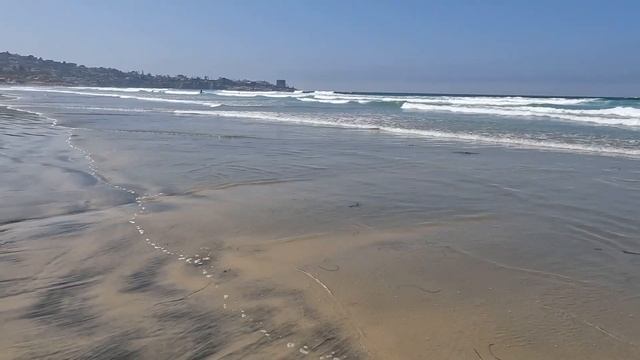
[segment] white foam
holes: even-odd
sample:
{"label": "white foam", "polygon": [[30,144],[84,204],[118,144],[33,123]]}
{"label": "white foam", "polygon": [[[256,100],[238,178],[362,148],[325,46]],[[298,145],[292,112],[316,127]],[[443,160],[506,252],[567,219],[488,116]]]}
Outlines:
{"label": "white foam", "polygon": [[431,104],[473,105],[511,106],[536,105],[574,105],[588,103],[599,99],[591,98],[554,98],[532,97],[500,97],[478,96],[436,96],[434,97],[428,97],[406,98],[406,101],[411,102]]}
{"label": "white foam", "polygon": [[83,106],[66,106],[63,108],[68,109],[90,110],[95,111],[101,111],[124,112],[156,112],[159,110],[155,109],[130,108],[123,108],[105,107]]}
{"label": "white foam", "polygon": [[200,91],[196,91],[180,90],[166,90],[162,93],[176,95],[199,95],[200,93]]}
{"label": "white foam", "polygon": [[454,140],[530,148],[570,151],[640,157],[640,149],[616,148],[618,147],[566,143],[551,141],[534,140],[509,136],[491,136],[460,132],[450,132],[434,130],[411,129],[389,126],[380,126],[369,123],[358,123],[351,119],[335,119],[331,121],[315,117],[293,116],[286,114],[267,112],[218,111],[183,111],[175,110],[175,114],[190,114],[251,119],[267,121],[273,121],[309,125],[327,126],[362,129],[370,129],[374,128],[383,131],[403,135],[424,137],[447,140]]}
{"label": "white foam", "polygon": [[341,99],[329,99],[309,98],[299,98],[299,100],[307,102],[317,102],[321,103],[340,104],[345,104],[351,102],[351,100]]}
{"label": "white foam", "polygon": [[149,93],[169,94],[176,95],[199,95],[201,91],[197,90],[184,90],[165,88],[127,88],[105,87],[70,87],[71,89],[84,90],[104,91],[113,92],[117,92],[134,93],[138,92]]}
{"label": "white foam", "polygon": [[204,101],[179,99],[156,97],[148,97],[107,93],[101,93],[80,91],[68,90],[56,88],[21,87],[12,87],[11,90],[34,92],[45,92],[54,93],[71,94],[88,96],[107,97],[136,100],[154,102],[160,102],[173,103],[199,105],[210,107],[218,107],[223,104]]}
{"label": "white foam", "polygon": [[310,96],[312,93],[307,93],[300,91],[289,92],[273,91],[246,91],[224,90],[214,91],[214,94],[222,96],[241,97],[247,97],[251,98],[256,97],[286,98],[294,98]]}
{"label": "white foam", "polygon": [[435,105],[422,104],[407,102],[402,105],[402,109],[432,112],[449,112],[471,114],[480,114],[521,117],[526,116],[548,117],[581,122],[587,122],[608,125],[640,126],[640,109],[628,107],[619,107],[604,109],[564,109],[544,107],[534,107],[530,106],[518,107],[478,107]]}
{"label": "white foam", "polygon": [[161,92],[169,89],[164,88],[131,88],[109,87],[102,87],[81,86],[71,87],[71,89],[84,90],[110,91],[117,92],[148,92],[152,93],[157,92]]}
{"label": "white foam", "polygon": [[407,102],[429,104],[452,105],[479,105],[502,106],[546,105],[573,105],[586,103],[598,100],[594,98],[555,98],[533,97],[502,97],[480,96],[418,96],[408,95],[404,96],[384,95],[346,94],[331,92],[333,91],[316,91],[312,93],[305,93],[308,97],[299,97],[298,100],[305,101],[325,102],[335,104],[357,103],[366,104],[372,102],[384,102],[403,103]]}

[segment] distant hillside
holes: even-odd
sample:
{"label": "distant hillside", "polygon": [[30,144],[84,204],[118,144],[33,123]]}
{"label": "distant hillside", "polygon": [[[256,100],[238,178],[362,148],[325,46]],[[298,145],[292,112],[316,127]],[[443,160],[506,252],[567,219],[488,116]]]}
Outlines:
{"label": "distant hillside", "polygon": [[113,68],[95,67],[88,67],[74,63],[45,60],[31,55],[25,56],[3,52],[0,56],[0,85],[20,85],[24,84],[43,85],[86,86],[119,87],[177,88],[186,89],[212,89],[266,91],[291,91],[295,89],[285,86],[278,86],[265,81],[233,80],[225,78],[212,79],[196,77],[160,75],[154,75],[137,71],[125,72]]}

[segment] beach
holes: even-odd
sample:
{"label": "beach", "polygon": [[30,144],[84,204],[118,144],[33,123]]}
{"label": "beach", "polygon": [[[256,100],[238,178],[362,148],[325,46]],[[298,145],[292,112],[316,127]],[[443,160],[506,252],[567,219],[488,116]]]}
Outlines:
{"label": "beach", "polygon": [[406,94],[371,94],[247,92],[85,88],[4,87],[0,89],[0,301],[0,358],[167,359],[627,359],[640,358],[640,211],[640,106],[637,99],[450,96]]}

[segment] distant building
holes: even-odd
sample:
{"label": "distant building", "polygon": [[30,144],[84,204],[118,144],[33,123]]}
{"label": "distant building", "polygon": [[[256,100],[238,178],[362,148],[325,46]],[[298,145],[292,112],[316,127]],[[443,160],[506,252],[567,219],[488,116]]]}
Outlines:
{"label": "distant building", "polygon": [[286,80],[276,80],[276,87],[281,88],[286,88]]}

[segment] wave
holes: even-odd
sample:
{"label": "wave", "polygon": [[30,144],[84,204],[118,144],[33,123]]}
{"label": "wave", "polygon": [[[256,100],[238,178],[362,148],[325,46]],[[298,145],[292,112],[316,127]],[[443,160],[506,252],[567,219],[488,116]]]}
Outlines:
{"label": "wave", "polygon": [[212,107],[217,107],[223,104],[213,102],[194,100],[177,99],[157,97],[148,97],[128,95],[119,94],[101,93],[58,89],[27,87],[13,87],[9,90],[33,92],[44,92],[57,93],[81,95],[88,96],[107,97],[138,100],[142,101],[157,102],[173,103],[197,105]]}
{"label": "wave", "polygon": [[[69,87],[70,89],[81,90],[87,90],[111,92],[119,92],[132,93],[139,92],[159,94],[182,95],[200,95],[200,90],[186,90],[166,88],[134,88],[102,87],[80,86],[76,87]],[[205,93],[222,96],[251,97],[294,98],[299,97],[304,97],[312,95],[312,93],[304,92],[300,90],[292,92],[272,91],[262,91],[218,90],[210,91],[204,90]]]}
{"label": "wave", "polygon": [[177,95],[200,95],[200,91],[198,89],[197,91],[191,90],[192,91],[186,90],[167,90],[163,91],[164,94]]}
{"label": "wave", "polygon": [[[213,94],[218,96],[250,98],[260,97],[269,98],[294,98],[302,101],[335,104],[342,104],[353,103],[366,104],[374,102],[387,103],[396,103],[400,105],[407,103],[414,103],[440,105],[467,105],[490,106],[503,106],[507,107],[514,106],[541,105],[578,105],[602,99],[594,98],[554,98],[507,96],[502,97],[490,96],[436,96],[355,94],[339,93],[332,91],[317,91],[307,92],[298,90],[293,92],[265,91],[215,90],[217,91],[206,91],[207,94]],[[57,90],[57,92],[75,91],[79,94],[98,96],[109,96],[126,98],[133,95],[121,95],[117,93],[144,93],[191,96],[200,94],[199,90],[189,90],[162,88],[133,88],[93,87],[71,87],[66,90]],[[180,100],[174,102],[193,103],[197,100]],[[137,97],[141,100],[147,100],[149,97]],[[98,93],[89,91],[100,91]]]}
{"label": "wave", "polygon": [[130,108],[122,108],[106,107],[84,106],[63,106],[60,108],[71,110],[78,110],[101,111],[124,112],[138,112],[142,113],[151,112],[159,112],[159,110],[155,109]]}
{"label": "wave", "polygon": [[181,95],[199,95],[201,91],[197,90],[182,90],[166,88],[127,88],[105,87],[70,87],[71,89],[84,90],[106,91],[115,92],[122,92],[131,93],[135,92],[156,93],[160,94]]}
{"label": "wave", "polygon": [[298,100],[305,101],[313,101],[345,104],[351,102],[364,104],[372,102],[391,102],[400,104],[409,102],[414,103],[441,105],[473,105],[496,106],[514,106],[537,105],[575,105],[587,103],[599,100],[595,98],[553,98],[531,97],[508,97],[472,96],[398,96],[376,95],[344,94],[327,91],[314,91],[316,92],[306,93],[305,97],[299,95]]}
{"label": "wave", "polygon": [[420,98],[412,99],[407,99],[408,102],[431,104],[473,105],[504,106],[546,105],[574,105],[583,104],[595,101],[600,99],[590,98],[548,98],[526,97],[487,97],[483,96],[477,97],[448,97],[436,97],[424,99]]}
{"label": "wave", "polygon": [[69,87],[70,89],[83,90],[109,91],[118,92],[160,92],[164,90],[168,90],[169,89],[153,88],[129,88],[107,87],[99,87],[79,86],[74,87]]}
{"label": "wave", "polygon": [[0,100],[10,100],[8,101],[18,100],[19,98],[19,97],[6,94],[4,94],[0,93]]}
{"label": "wave", "polygon": [[543,107],[532,107],[528,106],[507,108],[503,107],[475,107],[432,105],[407,102],[400,107],[406,110],[414,110],[432,112],[449,112],[469,114],[484,114],[488,115],[536,117],[550,117],[579,122],[587,122],[608,125],[622,125],[635,127],[640,126],[640,109],[628,107],[620,107],[605,109],[566,109]]}
{"label": "wave", "polygon": [[214,94],[222,96],[241,97],[259,97],[282,98],[294,98],[310,96],[310,93],[306,93],[302,91],[287,92],[273,91],[248,91],[226,90],[219,90],[214,92]]}
{"label": "wave", "polygon": [[220,90],[213,93],[222,96],[248,97],[296,98],[301,101],[337,104],[357,103],[364,104],[375,102],[385,102],[402,103],[409,102],[431,104],[472,105],[512,106],[533,105],[573,105],[586,103],[599,99],[591,98],[554,98],[532,97],[508,97],[472,96],[400,96],[355,94],[339,93],[332,91],[317,91],[309,92],[297,91],[293,92],[261,91],[248,91]]}
{"label": "wave", "polygon": [[350,100],[332,99],[321,99],[305,97],[306,98],[299,98],[299,100],[307,102],[330,103],[328,104],[345,104],[351,102]]}
{"label": "wave", "polygon": [[313,117],[293,116],[287,114],[264,112],[218,111],[178,110],[173,112],[178,115],[198,115],[239,118],[262,120],[308,125],[325,126],[383,131],[403,135],[425,137],[446,140],[463,141],[529,148],[590,153],[621,156],[640,157],[640,149],[632,149],[601,145],[589,145],[523,138],[512,135],[492,136],[461,132],[452,132],[433,130],[414,129],[389,126],[379,126],[375,124],[355,121],[351,118],[343,119],[335,119],[331,121]]}

